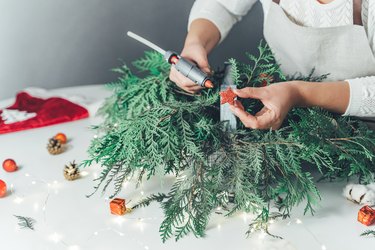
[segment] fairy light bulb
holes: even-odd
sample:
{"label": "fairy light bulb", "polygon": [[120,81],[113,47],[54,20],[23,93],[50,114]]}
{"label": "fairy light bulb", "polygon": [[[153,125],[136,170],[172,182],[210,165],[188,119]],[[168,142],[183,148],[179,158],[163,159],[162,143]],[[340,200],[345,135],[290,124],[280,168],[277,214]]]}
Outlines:
{"label": "fairy light bulb", "polygon": [[23,198],[19,197],[16,197],[13,201],[15,202],[13,203],[20,204],[23,202]]}
{"label": "fairy light bulb", "polygon": [[81,173],[80,173],[82,177],[84,177],[90,174],[86,171],[81,171]]}
{"label": "fairy light bulb", "polygon": [[80,247],[77,245],[73,245],[71,246],[70,246],[66,249],[69,250],[80,250]]}
{"label": "fairy light bulb", "polygon": [[142,233],[144,231],[144,227],[143,218],[138,218],[137,223],[136,223],[138,228],[139,228]]}
{"label": "fairy light bulb", "polygon": [[62,235],[55,232],[56,233],[51,234],[49,237],[49,239],[55,243],[56,243],[60,242],[63,237],[62,236]]}
{"label": "fairy light bulb", "polygon": [[114,217],[114,222],[120,226],[122,226],[123,222],[124,224],[125,219],[122,217],[116,217],[115,219]]}

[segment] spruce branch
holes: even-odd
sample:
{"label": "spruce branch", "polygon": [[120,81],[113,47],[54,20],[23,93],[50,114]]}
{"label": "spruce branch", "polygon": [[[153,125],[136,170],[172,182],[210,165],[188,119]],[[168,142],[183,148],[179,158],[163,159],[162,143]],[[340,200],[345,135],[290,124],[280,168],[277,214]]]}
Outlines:
{"label": "spruce branch", "polygon": [[34,224],[36,223],[35,219],[31,218],[32,217],[27,217],[16,215],[13,216],[16,217],[18,221],[18,224],[21,229],[27,229],[34,230]]}

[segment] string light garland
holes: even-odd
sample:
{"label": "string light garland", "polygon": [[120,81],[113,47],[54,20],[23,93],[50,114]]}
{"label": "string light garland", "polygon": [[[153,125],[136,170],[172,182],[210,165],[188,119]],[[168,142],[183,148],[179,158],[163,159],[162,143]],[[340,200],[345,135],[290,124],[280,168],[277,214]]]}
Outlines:
{"label": "string light garland", "polygon": [[[53,231],[49,234],[48,239],[53,242],[57,244],[61,244],[68,249],[81,249],[87,242],[91,242],[94,238],[98,237],[104,232],[112,232],[117,235],[122,237],[126,234],[117,228],[111,227],[107,227],[105,228],[97,229],[90,233],[90,236],[80,242],[73,244],[65,239],[64,235],[56,231],[50,230]],[[29,179],[30,184],[34,186],[36,185],[40,185],[46,189],[46,197],[42,204],[43,204],[42,209],[45,223],[47,223],[45,214],[48,210],[48,201],[50,196],[61,187],[65,185],[65,184],[56,180],[48,180],[42,179],[33,175],[27,173],[23,176]],[[159,222],[163,217],[136,217],[127,215],[124,217],[116,217],[112,219],[112,223],[118,227],[122,227],[125,222],[129,221],[133,221],[135,226],[142,232],[144,229],[145,224],[149,224],[150,223],[156,225],[158,220]],[[11,195],[15,197],[13,200],[16,205],[23,205],[24,200],[27,195],[19,194],[14,191],[14,184],[11,184],[11,190],[10,188]],[[147,250],[151,248],[146,244],[135,238],[131,238],[127,237],[127,240],[130,240],[134,242],[143,249]],[[39,210],[40,207],[38,202],[35,201],[32,206],[33,206],[34,210]],[[139,199],[143,198],[145,194],[145,190],[139,190]],[[104,203],[108,203],[109,201],[108,197],[104,198]],[[216,229],[221,230],[221,224],[219,222]],[[89,175],[88,171],[84,171],[83,174],[85,176]],[[38,230],[35,230],[34,233],[41,234]],[[218,212],[224,208],[218,207]],[[92,175],[95,176],[95,171]],[[252,216],[247,214],[246,216]],[[248,222],[244,220],[244,223]],[[127,223],[128,227],[130,225]]]}
{"label": "string light garland", "polygon": [[[50,234],[47,233],[48,239],[56,244],[61,244],[68,250],[82,249],[85,245],[106,232],[111,232],[120,237],[124,237],[126,235],[120,228],[125,224],[130,227],[129,221],[133,221],[133,225],[141,232],[145,230],[145,224],[151,224],[156,225],[162,218],[161,216],[157,217],[136,217],[129,215],[117,216],[111,219],[114,227],[111,226],[103,228],[96,229],[91,232],[88,237],[79,242],[69,242],[64,235],[52,229]],[[39,185],[46,189],[46,197],[42,204],[43,204],[42,209],[44,218],[44,222],[48,224],[46,220],[45,213],[48,209],[48,200],[51,194],[52,195],[61,187],[67,184],[56,180],[46,180],[27,173],[23,176],[28,179],[29,183],[34,186]],[[322,250],[327,250],[326,246],[319,241],[315,236],[303,223],[301,219],[297,218],[297,219],[289,221],[288,225],[294,222],[297,225],[302,225],[306,232],[308,232],[321,247]],[[26,196],[27,195],[14,193],[14,184],[12,184],[10,189],[11,195],[15,197],[13,201],[17,205],[22,205]],[[142,249],[148,250],[152,247],[138,239],[127,235],[127,241],[132,241]],[[242,219],[245,224],[255,216],[253,214],[244,212],[237,215],[237,217]],[[216,210],[220,215],[229,208],[218,206]],[[142,200],[146,192],[142,189],[140,189],[138,195],[138,200]],[[263,232],[259,232],[258,237],[259,240],[263,240],[267,237],[267,233]],[[34,201],[32,205],[35,210],[39,210],[40,206],[38,202]],[[269,220],[269,225],[275,226],[278,221],[276,220]],[[220,221],[216,225],[216,230],[221,230],[222,227]],[[104,197],[104,201],[107,205],[110,200],[108,197]],[[82,171],[83,176],[87,176],[91,174],[86,171]],[[43,235],[46,233],[35,230],[34,233]],[[96,172],[92,172],[92,176],[95,176]],[[128,179],[127,184],[130,183]]]}
{"label": "string light garland", "polygon": [[[64,235],[52,229],[50,234],[47,233],[49,240],[54,243],[63,245],[68,250],[82,249],[85,244],[92,241],[94,237],[99,237],[104,232],[111,232],[123,238],[126,234],[116,227],[121,227],[127,221],[133,221],[135,227],[142,232],[144,229],[145,223],[157,224],[151,221],[159,221],[163,217],[141,217],[127,216],[125,217],[120,217],[112,218],[112,222],[115,227],[108,227],[94,230],[86,239],[76,243],[69,242]],[[45,180],[25,172],[24,176],[33,187],[39,185],[46,191],[46,197],[42,203],[43,204],[42,208],[44,223],[48,225],[48,222],[46,218],[46,213],[48,210],[48,201],[51,195],[58,194],[58,190],[67,184],[65,184],[56,180]],[[10,186],[10,195],[15,198],[13,200],[14,204],[24,206],[24,200],[27,195],[14,191],[15,186],[12,182]],[[40,234],[41,237],[45,235],[45,232],[40,232],[36,229],[34,230],[33,226],[36,222],[33,218],[16,215],[21,227],[21,222],[24,223],[27,221],[30,229],[33,229],[33,233]],[[147,250],[151,248],[136,238],[128,238],[126,239],[134,242],[143,249]],[[40,211],[40,203],[34,201],[31,205],[35,212]],[[88,176],[90,173],[86,171],[82,171],[80,176]],[[139,193],[139,198],[141,199],[145,193],[142,189]],[[107,197],[103,199],[107,205],[109,202],[109,198]],[[96,172],[92,173],[93,177],[98,174]]]}

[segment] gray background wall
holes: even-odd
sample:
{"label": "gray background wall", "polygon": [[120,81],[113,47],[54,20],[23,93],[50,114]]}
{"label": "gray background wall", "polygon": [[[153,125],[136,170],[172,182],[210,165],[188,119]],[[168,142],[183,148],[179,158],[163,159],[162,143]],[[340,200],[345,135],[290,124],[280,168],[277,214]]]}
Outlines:
{"label": "gray background wall", "polygon": [[[130,39],[125,38],[126,31],[130,30],[148,37],[164,48],[180,51],[185,37],[188,15],[194,0],[45,0],[0,0],[0,99],[11,97],[18,91],[29,86],[35,86],[51,88],[90,84],[101,84],[115,80],[117,76],[109,70],[119,65],[121,59],[126,62],[130,62],[141,55],[146,48]],[[261,7],[259,2],[244,19],[232,31],[229,37],[218,47],[213,51],[210,57],[210,64],[215,67],[222,65],[225,60],[232,57],[245,61],[244,51],[255,52],[258,43],[262,36],[262,24],[263,20]]]}

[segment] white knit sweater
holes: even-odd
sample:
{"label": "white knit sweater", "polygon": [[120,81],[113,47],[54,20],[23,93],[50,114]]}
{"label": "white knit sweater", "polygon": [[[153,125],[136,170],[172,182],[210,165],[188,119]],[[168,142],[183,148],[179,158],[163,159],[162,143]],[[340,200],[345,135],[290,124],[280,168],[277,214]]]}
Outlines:
{"label": "white knit sweater", "polygon": [[[312,27],[333,27],[353,24],[353,0],[336,0],[328,5],[320,4],[315,0],[281,0],[280,5],[292,21],[300,25]],[[225,38],[234,24],[239,21],[251,8],[255,4],[257,0],[196,0],[190,13],[189,24],[194,20],[200,18],[208,19],[217,26],[221,34],[221,41]],[[350,87],[350,100],[345,115],[364,117],[375,117],[375,76],[369,76],[361,78],[348,79]],[[370,46],[375,55],[375,0],[362,0],[362,21],[367,34]],[[267,16],[268,8],[273,0],[260,0],[262,3],[265,17]]]}

